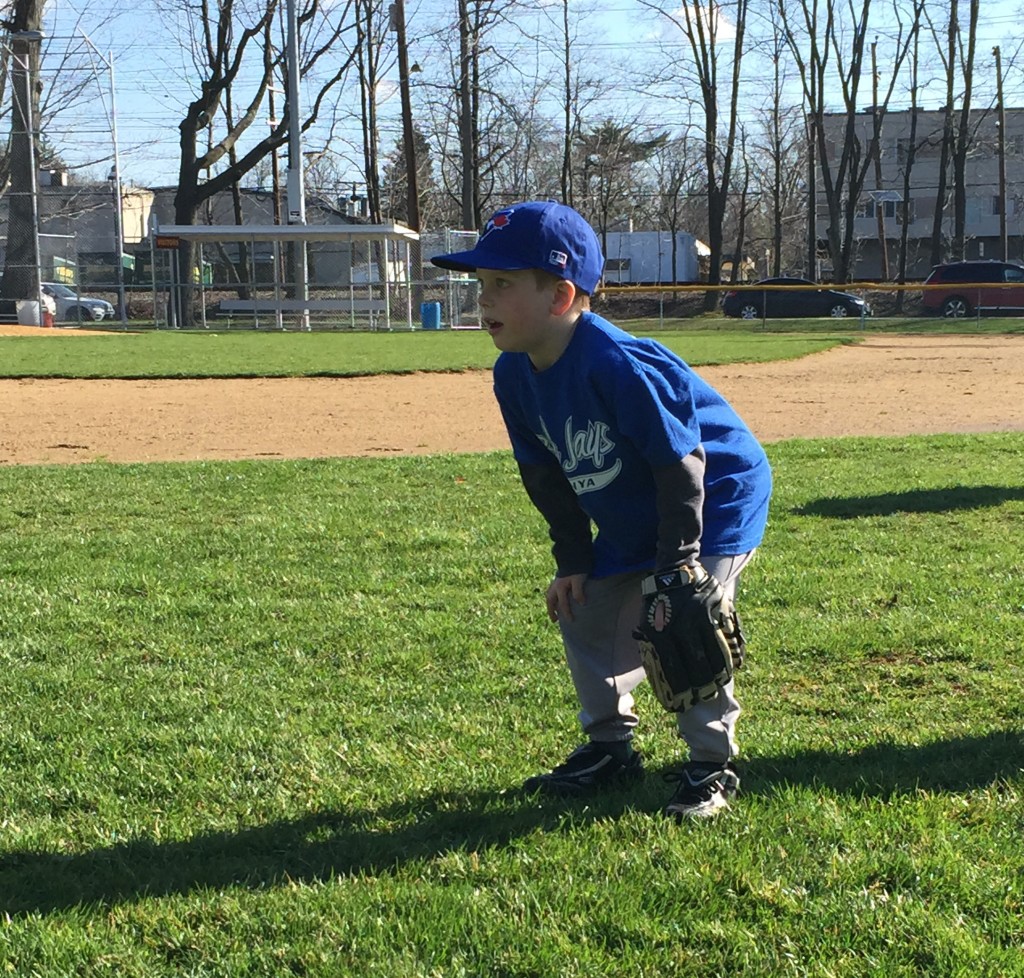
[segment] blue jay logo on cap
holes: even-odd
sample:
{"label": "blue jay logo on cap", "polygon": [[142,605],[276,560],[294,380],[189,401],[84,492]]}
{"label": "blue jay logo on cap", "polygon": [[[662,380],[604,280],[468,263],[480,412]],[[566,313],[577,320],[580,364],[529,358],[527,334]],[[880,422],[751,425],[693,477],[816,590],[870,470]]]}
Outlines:
{"label": "blue jay logo on cap", "polygon": [[507,226],[511,223],[511,217],[516,208],[509,208],[509,209],[497,212],[488,220],[485,230],[485,235],[494,230],[499,230]]}

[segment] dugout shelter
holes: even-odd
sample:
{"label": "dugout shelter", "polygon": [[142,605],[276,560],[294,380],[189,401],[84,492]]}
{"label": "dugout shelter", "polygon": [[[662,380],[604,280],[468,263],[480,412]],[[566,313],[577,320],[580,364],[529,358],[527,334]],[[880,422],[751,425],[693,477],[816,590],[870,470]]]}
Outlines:
{"label": "dugout shelter", "polygon": [[[183,321],[181,303],[190,301],[196,327],[207,329],[244,328],[351,330],[416,329],[422,275],[418,233],[399,224],[363,225],[161,225],[154,220],[151,229],[151,272],[155,326],[172,328]],[[182,269],[182,241],[192,243],[192,270]]]}

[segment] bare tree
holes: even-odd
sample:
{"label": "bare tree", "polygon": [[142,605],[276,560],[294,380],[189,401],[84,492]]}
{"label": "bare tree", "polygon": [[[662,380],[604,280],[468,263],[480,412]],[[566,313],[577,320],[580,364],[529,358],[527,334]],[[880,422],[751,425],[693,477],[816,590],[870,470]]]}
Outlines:
{"label": "bare tree", "polygon": [[[869,166],[878,150],[885,114],[909,47],[910,33],[902,21],[899,0],[889,9],[896,22],[892,73],[871,111],[871,134],[866,146],[859,132],[858,112],[861,80],[872,78],[870,66],[865,63],[866,39],[871,28],[871,0],[860,0],[859,8],[851,1],[848,11],[851,20],[839,23],[832,0],[809,0],[779,0],[780,22],[800,74],[810,132],[818,165],[816,175],[820,179],[829,222],[825,230],[836,283],[848,282],[855,255],[854,221]],[[844,116],[839,137],[829,141],[826,129],[827,79],[840,90]]]}
{"label": "bare tree", "polygon": [[[436,67],[442,60],[437,54],[447,52],[447,63],[439,70],[426,67],[417,87],[419,95],[417,126],[431,144],[438,167],[438,181],[446,200],[434,213],[453,226],[476,230],[495,204],[519,198],[541,184],[545,193],[557,193],[558,183],[550,184],[546,176],[558,159],[558,149],[551,147],[552,122],[537,110],[542,97],[557,81],[552,61],[538,61],[527,55],[542,46],[515,17],[538,12],[509,0],[460,0],[457,19],[426,35],[436,56],[429,60]],[[537,156],[542,147],[544,160]]]}
{"label": "bare tree", "polygon": [[751,162],[748,153],[746,130],[741,126],[739,137],[739,151],[738,164],[741,178],[739,192],[732,197],[732,208],[735,212],[735,223],[736,231],[730,271],[730,283],[735,284],[739,279],[743,263],[746,244],[747,224],[753,206],[750,198]]}
{"label": "bare tree", "polygon": [[657,204],[654,219],[656,228],[668,230],[672,236],[671,268],[674,280],[678,281],[678,236],[680,231],[695,233],[698,202],[702,203],[706,194],[701,163],[701,148],[685,134],[660,145],[652,156]]}
{"label": "bare tree", "polygon": [[[806,201],[808,144],[805,121],[799,106],[786,105],[785,92],[788,75],[786,57],[787,47],[774,2],[770,2],[767,10],[769,29],[761,55],[770,59],[771,83],[766,100],[758,109],[759,135],[755,134],[747,161],[753,170],[761,201],[760,215],[762,230],[761,237],[770,252],[770,263],[765,272],[767,276],[780,277],[784,269],[798,267],[801,261],[786,230],[794,226],[800,204]],[[811,216],[811,269],[816,241],[813,229],[813,206]]]}
{"label": "bare tree", "polygon": [[378,120],[378,98],[383,75],[382,57],[384,53],[385,23],[379,0],[354,0],[356,30],[355,63],[358,69],[362,139],[363,170],[370,221],[380,223],[382,219],[382,207],[380,181],[380,136]]}
{"label": "bare tree", "polygon": [[486,138],[486,102],[502,102],[497,87],[491,87],[490,76],[492,72],[484,57],[496,54],[486,41],[495,24],[505,19],[506,11],[516,0],[458,0],[458,29],[459,47],[456,73],[457,111],[457,127],[459,136],[461,224],[464,228],[473,229],[481,227],[485,210],[484,203],[488,195],[484,181],[506,147]]}
{"label": "bare tree", "polygon": [[[744,55],[749,0],[736,0],[726,5],[707,0],[697,0],[692,3],[684,3],[677,13],[660,12],[682,32],[692,57],[692,64],[687,68],[694,72],[700,91],[699,107],[703,120],[704,157],[708,218],[708,245],[711,250],[708,283],[717,286],[721,281],[721,265],[724,255],[724,233],[737,141],[742,60]],[[705,309],[712,310],[717,302],[717,294],[710,290],[705,297]],[[730,38],[732,42],[727,60],[721,42]],[[726,93],[725,105],[720,104],[720,92],[723,88]]]}
{"label": "bare tree", "polygon": [[[287,141],[292,123],[288,104],[267,135],[253,140],[246,150],[232,158],[232,151],[246,137],[259,117],[268,89],[276,82],[285,88],[283,42],[275,43],[274,31],[278,0],[266,0],[266,5],[247,9],[242,0],[221,0],[214,6],[207,0],[198,0],[194,7],[186,8],[193,33],[189,41],[197,73],[192,98],[179,125],[179,173],[175,204],[175,223],[182,225],[193,224],[201,203],[231,187]],[[296,17],[304,39],[300,77],[318,77],[318,89],[312,105],[296,123],[304,133],[315,124],[353,62],[351,50],[338,59],[343,34],[350,29],[348,4],[333,9],[325,16],[319,0],[308,0]],[[193,268],[192,242],[182,240],[178,259],[182,269]],[[236,116],[228,118],[223,111],[228,91],[243,106]],[[200,138],[215,119],[223,126],[201,151]],[[322,77],[317,76],[317,67],[329,57],[336,60]],[[190,320],[190,304],[186,302],[179,304],[187,324]]]}
{"label": "bare tree", "polygon": [[[577,4],[570,5],[569,0],[562,0],[558,10],[560,15],[559,32],[560,48],[557,55],[560,70],[561,108],[561,161],[560,184],[562,202],[575,207],[576,187],[576,142],[583,127],[588,108],[603,87],[596,79],[581,75],[581,63],[586,63],[579,57],[574,57],[581,25],[593,12]],[[542,2],[540,9],[545,13],[548,8]]]}
{"label": "bare tree", "polygon": [[[946,214],[947,184],[951,162],[953,173],[953,231],[950,243],[950,256],[957,259],[965,257],[966,189],[966,162],[972,140],[971,111],[979,10],[979,0],[968,0],[968,18],[966,38],[960,21],[960,0],[949,0],[944,39],[940,39],[939,27],[929,13],[929,25],[944,68],[946,97],[943,113],[943,127],[935,207],[931,237],[931,264],[938,264],[944,259],[943,230]],[[957,85],[961,78],[964,85],[957,112]]]}
{"label": "bare tree", "polygon": [[[912,40],[910,52],[910,125],[907,143],[907,149],[902,178],[901,195],[902,199],[901,212],[902,218],[900,232],[896,281],[900,284],[905,284],[909,255],[909,238],[910,226],[914,219],[911,202],[911,195],[913,184],[913,175],[918,146],[918,126],[919,92],[918,85],[920,62],[920,30],[923,23],[924,11],[924,0],[918,0],[921,11],[914,21],[912,28]],[[896,297],[896,312],[902,312],[905,300],[905,291],[899,290]]]}

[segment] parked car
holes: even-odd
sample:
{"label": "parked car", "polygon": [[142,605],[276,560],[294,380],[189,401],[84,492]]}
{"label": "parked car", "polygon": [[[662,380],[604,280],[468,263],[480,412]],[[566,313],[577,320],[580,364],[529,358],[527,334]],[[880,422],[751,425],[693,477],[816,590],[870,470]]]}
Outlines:
{"label": "parked car", "polygon": [[95,322],[115,318],[115,310],[111,303],[99,298],[82,295],[66,284],[45,282],[41,286],[42,292],[53,299],[56,307],[55,319],[59,322]]}
{"label": "parked car", "polygon": [[1015,315],[1024,313],[1024,267],[1017,264],[994,260],[971,260],[936,265],[923,284],[927,286],[942,286],[942,288],[926,288],[923,293],[923,310],[926,315],[941,315],[946,318],[958,318],[983,312],[993,312]]}
{"label": "parked car", "polygon": [[814,317],[840,317],[870,315],[870,308],[864,299],[852,294],[822,287],[807,279],[791,277],[775,277],[756,282],[754,286],[773,286],[762,291],[755,288],[728,291],[723,298],[722,307],[724,315],[748,319]]}

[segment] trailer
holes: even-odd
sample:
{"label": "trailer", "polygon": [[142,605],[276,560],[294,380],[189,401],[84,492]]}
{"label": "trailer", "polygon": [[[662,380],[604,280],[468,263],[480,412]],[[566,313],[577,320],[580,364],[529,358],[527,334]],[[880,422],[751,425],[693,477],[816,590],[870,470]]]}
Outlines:
{"label": "trailer", "polygon": [[604,240],[606,256],[604,283],[610,285],[648,284],[653,285],[691,283],[701,281],[699,255],[702,244],[689,232],[677,232],[673,249],[673,233],[665,231],[633,231],[629,232],[607,232]]}

